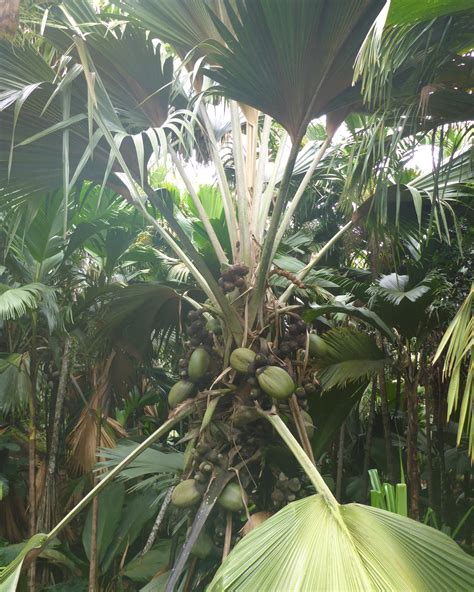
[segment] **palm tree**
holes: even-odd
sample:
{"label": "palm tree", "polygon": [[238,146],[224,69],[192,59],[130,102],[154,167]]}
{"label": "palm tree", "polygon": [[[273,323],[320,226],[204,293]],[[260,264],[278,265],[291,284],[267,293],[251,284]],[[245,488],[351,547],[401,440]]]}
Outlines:
{"label": "palm tree", "polygon": [[[234,510],[241,508],[252,482],[259,479],[263,469],[261,450],[279,434],[301,465],[317,494],[289,505],[238,545],[216,575],[210,589],[303,588],[308,587],[365,589],[378,586],[394,589],[401,576],[396,560],[400,554],[407,566],[403,573],[403,585],[430,588],[446,577],[445,563],[451,566],[449,585],[468,587],[470,562],[449,539],[407,519],[355,505],[340,507],[316,468],[305,425],[305,401],[317,369],[308,363],[311,329],[297,313],[314,266],[371,206],[363,189],[358,196],[359,209],[296,274],[276,266],[274,258],[315,171],[330,146],[337,129],[351,111],[360,109],[365,92],[365,109],[383,106],[386,96],[370,96],[370,88],[385,88],[385,79],[360,65],[363,84],[352,85],[356,55],[380,59],[385,35],[398,34],[399,13],[395,8],[387,14],[380,0],[332,2],[217,2],[204,0],[167,2],[120,2],[120,10],[98,15],[85,3],[70,2],[32,15],[24,33],[39,42],[15,48],[2,45],[0,84],[5,125],[0,137],[0,152],[6,173],[0,180],[12,204],[30,197],[37,188],[62,187],[65,205],[74,186],[84,179],[110,187],[130,202],[193,276],[196,293],[181,296],[193,309],[186,319],[185,353],[180,363],[181,380],[169,394],[170,419],[109,473],[46,538],[46,545],[135,456],[186,416],[202,427],[190,438],[193,460],[188,462],[182,487],[199,507],[192,518],[189,533],[170,572],[166,590],[173,590],[182,576],[191,551],[218,501],[227,509],[223,557],[229,553],[236,523],[224,499],[233,495]],[[455,19],[442,17],[464,7],[439,5],[439,11],[415,14],[413,20],[421,20],[418,43],[408,55],[388,54],[396,76],[418,80],[420,62],[410,56],[430,56],[428,62],[421,60],[424,86],[442,70],[432,58],[435,50],[443,55],[442,66],[459,47]],[[218,209],[199,194],[185,164],[198,129],[216,171]],[[216,95],[229,100],[233,176],[227,174],[207,107]],[[313,119],[326,115],[325,135],[313,152],[310,165],[295,189],[293,174],[308,126]],[[350,352],[366,353],[358,376],[380,371],[384,353],[364,334],[346,334]],[[180,211],[171,187],[154,181],[149,166],[172,163],[190,198],[189,210]],[[320,540],[298,551],[309,565],[327,556],[331,568],[302,573],[287,557],[312,534],[308,528],[309,517],[320,522]],[[318,378],[328,390],[340,384],[334,380],[334,364],[343,372],[345,359],[340,355],[341,333],[328,340],[332,360],[318,369]],[[407,96],[395,97],[409,106],[419,101],[419,87],[411,85]],[[271,131],[280,125],[282,130],[274,157],[269,148]],[[412,110],[411,123],[426,123],[431,116]],[[285,492],[290,502],[301,485],[297,479]],[[258,486],[252,503],[268,510]],[[19,174],[27,162],[35,183]],[[179,60],[154,40],[173,45]],[[420,567],[426,558],[440,569],[430,571]],[[283,291],[271,283],[273,275],[284,279]],[[190,503],[176,494],[175,505]],[[436,17],[434,24],[425,25],[426,19]],[[407,40],[411,31],[402,27]]]}

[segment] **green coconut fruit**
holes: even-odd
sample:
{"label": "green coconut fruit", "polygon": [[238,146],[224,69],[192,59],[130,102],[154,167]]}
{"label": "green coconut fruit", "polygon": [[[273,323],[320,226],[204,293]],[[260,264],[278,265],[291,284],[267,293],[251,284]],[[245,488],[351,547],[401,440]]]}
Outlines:
{"label": "green coconut fruit", "polygon": [[188,376],[191,381],[197,381],[203,377],[206,373],[208,369],[210,361],[210,356],[208,352],[202,347],[198,347],[192,352],[188,365]]}
{"label": "green coconut fruit", "polygon": [[210,331],[216,335],[218,335],[222,334],[222,329],[221,324],[219,320],[215,318],[211,318],[207,321],[206,326],[207,330]]}
{"label": "green coconut fruit", "polygon": [[230,360],[230,364],[232,368],[241,373],[248,373],[249,365],[255,361],[256,356],[255,352],[248,348],[237,348],[231,353]]}
{"label": "green coconut fruit", "polygon": [[200,559],[204,559],[210,555],[214,547],[212,539],[208,533],[203,530],[199,535],[196,541],[191,550],[191,555],[199,558]]}
{"label": "green coconut fruit", "polygon": [[309,352],[312,357],[320,357],[324,356],[327,352],[328,347],[325,341],[321,337],[314,333],[309,334]]}
{"label": "green coconut fruit", "polygon": [[[226,486],[217,500],[220,505],[227,510],[234,512],[244,509],[244,501],[242,498],[242,494],[240,486],[236,482],[231,482]],[[247,498],[244,492],[245,502],[247,502]]]}
{"label": "green coconut fruit", "polygon": [[287,372],[281,368],[274,366],[268,366],[256,374],[260,388],[268,395],[277,399],[286,399],[291,396],[295,389],[295,385],[293,380]]}
{"label": "green coconut fruit", "polygon": [[173,386],[169,392],[168,397],[168,403],[171,408],[174,408],[181,403],[187,399],[193,396],[195,392],[195,386],[192,382],[184,380],[180,380]]}
{"label": "green coconut fruit", "polygon": [[308,438],[310,439],[313,437],[314,433],[314,428],[313,421],[310,415],[306,411],[302,410],[301,409],[301,413]]}
{"label": "green coconut fruit", "polygon": [[171,498],[172,504],[180,508],[187,508],[197,504],[201,499],[202,495],[197,488],[196,480],[192,479],[188,479],[179,483],[173,490]]}

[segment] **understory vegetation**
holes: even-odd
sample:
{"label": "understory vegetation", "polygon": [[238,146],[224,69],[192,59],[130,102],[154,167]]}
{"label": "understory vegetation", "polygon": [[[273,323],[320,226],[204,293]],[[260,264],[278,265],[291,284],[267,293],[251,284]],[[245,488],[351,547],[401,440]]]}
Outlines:
{"label": "understory vegetation", "polygon": [[474,15],[471,1],[354,0],[117,0],[110,2],[24,0],[0,3],[0,591],[103,592],[279,591],[470,590],[474,576],[472,463],[474,444],[473,401],[473,226]]}

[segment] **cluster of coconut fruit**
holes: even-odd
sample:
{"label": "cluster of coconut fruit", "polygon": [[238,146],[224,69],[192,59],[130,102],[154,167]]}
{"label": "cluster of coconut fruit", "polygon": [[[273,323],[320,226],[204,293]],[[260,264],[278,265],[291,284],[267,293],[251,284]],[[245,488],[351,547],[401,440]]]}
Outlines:
{"label": "cluster of coconut fruit", "polygon": [[[249,348],[241,347],[232,351],[229,362],[236,375],[236,397],[232,397],[232,415],[227,429],[233,433],[232,439],[219,433],[219,422],[216,417],[210,424],[210,429],[191,452],[192,462],[187,478],[176,486],[172,494],[172,504],[178,508],[193,508],[200,503],[212,477],[227,470],[230,464],[228,442],[235,446],[238,437],[241,454],[251,453],[260,446],[263,433],[246,432],[246,425],[260,418],[254,405],[247,406],[249,401],[257,401],[264,409],[276,402],[285,412],[289,398],[295,393],[308,437],[311,438],[314,429],[311,418],[307,412],[307,397],[315,392],[316,387],[311,379],[301,380],[298,386],[288,372],[279,365],[279,359],[290,358],[298,350],[305,350],[308,345],[310,356],[322,356],[327,346],[322,338],[313,333],[308,333],[308,327],[301,319],[290,323],[277,348],[270,352],[264,351],[256,352]],[[169,407],[173,408],[209,386],[212,379],[212,371],[217,370],[219,361],[213,348],[214,340],[220,333],[220,324],[213,319],[206,320],[202,312],[192,311],[188,314],[186,353],[180,361],[180,379],[171,389],[168,396]],[[242,511],[249,501],[244,490],[248,484],[232,481],[226,485],[217,500],[220,513]],[[300,481],[296,478],[288,478],[281,472],[276,479],[271,498],[274,510],[296,499],[302,494]],[[195,546],[197,556],[204,557],[219,545],[225,531],[216,513],[216,527],[213,538],[203,530]],[[226,293],[236,288],[243,289],[246,284],[241,281],[248,271],[244,266],[233,266],[222,277],[221,286]]]}
{"label": "cluster of coconut fruit", "polygon": [[187,354],[179,360],[180,374],[180,379],[171,389],[168,396],[168,401],[170,408],[174,408],[187,399],[194,396],[200,388],[205,387],[212,377],[209,371],[212,358],[216,356],[213,350],[213,331],[209,330],[209,323],[205,321],[202,311],[191,311],[187,314],[189,323],[186,328],[189,339],[186,345],[188,346]]}
{"label": "cluster of coconut fruit", "polygon": [[219,284],[224,293],[230,293],[237,289],[242,292],[247,288],[245,278],[249,271],[249,268],[244,265],[236,264],[231,266],[225,271],[222,274],[218,281]]}
{"label": "cluster of coconut fruit", "polygon": [[248,348],[237,348],[232,353],[230,357],[230,366],[239,373],[251,375],[255,376],[258,387],[250,391],[251,398],[258,398],[262,391],[269,396],[276,399],[286,399],[291,396],[295,389],[295,383],[289,374],[283,368],[269,364],[269,360],[267,356],[263,354],[259,354]]}

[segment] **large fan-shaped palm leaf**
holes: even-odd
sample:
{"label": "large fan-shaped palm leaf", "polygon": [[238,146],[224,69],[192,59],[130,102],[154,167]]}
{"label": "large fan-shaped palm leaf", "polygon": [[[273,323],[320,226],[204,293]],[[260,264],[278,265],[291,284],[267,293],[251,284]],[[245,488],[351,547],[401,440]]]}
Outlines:
{"label": "large fan-shaped palm leaf", "polygon": [[397,592],[404,590],[427,592],[434,590],[448,590],[469,591],[474,575],[474,560],[460,549],[447,535],[410,519],[390,512],[357,504],[339,505],[316,469],[280,418],[270,413],[265,415],[293,452],[316,488],[319,494],[290,504],[250,533],[235,548],[217,572],[209,588],[209,592],[231,591],[236,592],[269,592],[290,590],[294,592],[366,592],[370,590]]}
{"label": "large fan-shaped palm leaf", "polygon": [[447,590],[468,591],[471,587],[474,571],[473,560],[465,553],[445,534],[412,520],[387,511],[357,504],[352,504],[330,508],[322,495],[316,495],[290,504],[244,538],[218,571],[208,592],[230,591],[235,592],[270,592],[288,590],[295,592],[335,591],[340,592],[366,592],[370,590],[431,592],[435,590]]}
{"label": "large fan-shaped palm leaf", "polygon": [[313,118],[353,103],[358,94],[351,85],[353,63],[360,46],[383,3],[376,0],[294,2],[290,0],[282,0],[276,3],[268,0],[238,0],[235,12],[229,2],[225,3],[227,15],[232,24],[233,32],[226,28],[215,15],[214,22],[226,44],[209,41],[209,53],[220,68],[206,71],[209,76],[217,81],[227,96],[271,115],[282,124],[294,139],[301,138],[309,121]]}
{"label": "large fan-shaped palm leaf", "polygon": [[[175,0],[171,2],[164,0],[122,0],[121,4],[125,6],[126,10],[144,26],[160,39],[173,45],[181,58],[188,57],[193,63],[198,58],[204,56],[206,49],[201,46],[202,42],[210,40],[216,40],[222,42],[222,38],[211,17],[211,12],[222,15],[223,11],[223,5],[222,0]],[[192,50],[192,55],[188,55]]]}

